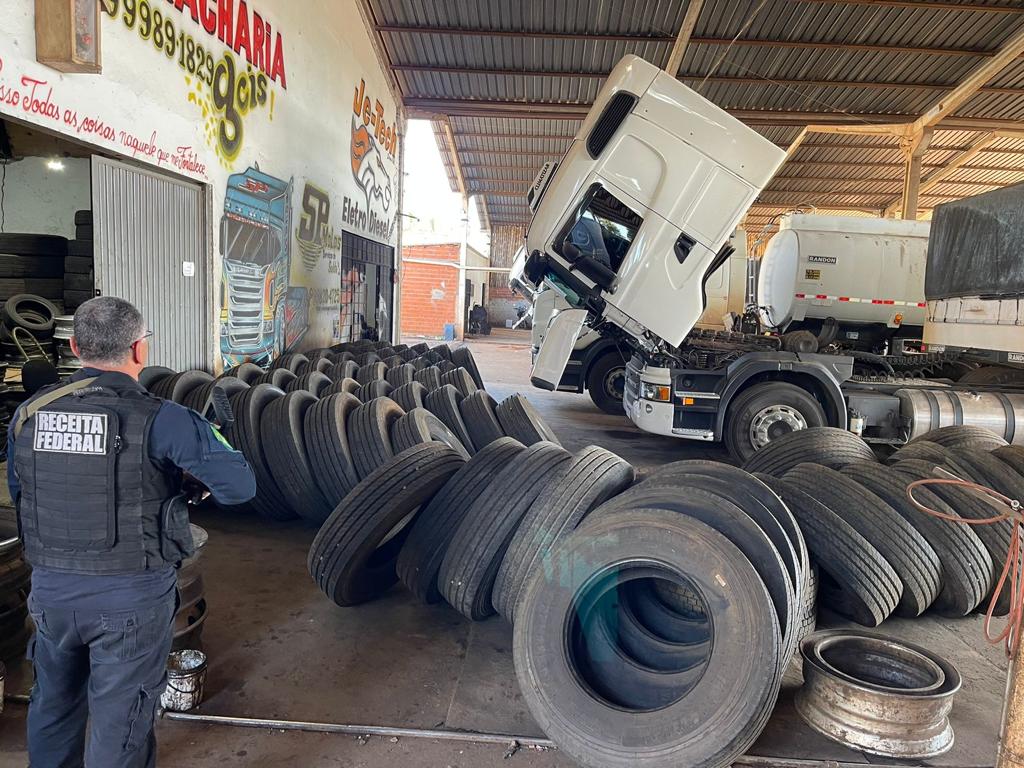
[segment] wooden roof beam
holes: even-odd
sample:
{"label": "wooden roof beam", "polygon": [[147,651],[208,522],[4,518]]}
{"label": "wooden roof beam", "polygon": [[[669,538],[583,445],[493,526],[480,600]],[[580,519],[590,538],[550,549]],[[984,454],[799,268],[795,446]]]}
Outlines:
{"label": "wooden roof beam", "polygon": [[956,4],[939,0],[788,0],[792,2],[798,2],[823,5],[865,5],[875,7],[882,7],[916,9],[973,12],[1003,14],[1024,14],[1024,8],[1017,7],[997,6],[968,2]]}
{"label": "wooden roof beam", "polygon": [[700,14],[704,0],[689,0],[685,13],[667,62],[664,68],[673,77],[677,75]]}
{"label": "wooden roof beam", "polygon": [[991,80],[1024,53],[1024,25],[999,48],[993,57],[978,65],[949,93],[935,101],[913,124],[912,136],[937,125],[952,114],[977,93],[979,89]]}
{"label": "wooden roof beam", "polygon": [[[925,178],[921,180],[918,194],[923,195],[945,180],[956,171],[962,168],[985,150],[988,146],[999,138],[993,133],[976,140],[968,149],[946,165],[934,171]],[[905,202],[903,199],[893,201],[886,207],[885,216],[893,215],[897,210],[903,211]],[[990,186],[996,187],[1005,186],[1001,184],[994,184]]]}

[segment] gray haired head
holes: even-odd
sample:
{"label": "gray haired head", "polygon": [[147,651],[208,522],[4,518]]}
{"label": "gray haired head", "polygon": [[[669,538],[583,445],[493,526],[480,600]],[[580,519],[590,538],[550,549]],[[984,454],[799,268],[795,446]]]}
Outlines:
{"label": "gray haired head", "polygon": [[114,365],[123,363],[131,352],[132,345],[146,333],[145,321],[139,310],[126,300],[111,296],[102,296],[87,301],[78,308],[74,317],[74,335],[82,362],[87,363]]}

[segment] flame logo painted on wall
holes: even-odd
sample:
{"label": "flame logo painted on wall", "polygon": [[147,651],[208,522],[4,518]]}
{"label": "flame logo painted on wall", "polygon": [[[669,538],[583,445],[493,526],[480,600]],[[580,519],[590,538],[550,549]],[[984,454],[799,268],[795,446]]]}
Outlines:
{"label": "flame logo painted on wall", "polygon": [[385,213],[389,211],[392,195],[392,182],[384,164],[383,155],[376,141],[366,126],[354,118],[352,122],[351,163],[354,178],[365,194],[367,207],[375,200]]}

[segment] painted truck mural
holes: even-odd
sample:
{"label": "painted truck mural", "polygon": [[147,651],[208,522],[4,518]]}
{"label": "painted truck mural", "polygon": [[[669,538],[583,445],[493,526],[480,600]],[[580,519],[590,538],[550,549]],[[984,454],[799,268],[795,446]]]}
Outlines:
{"label": "painted truck mural", "polygon": [[220,339],[225,365],[234,365],[247,360],[264,365],[285,349],[286,302],[291,261],[292,184],[264,173],[256,165],[243,172],[229,176],[221,225],[221,252],[223,256]]}

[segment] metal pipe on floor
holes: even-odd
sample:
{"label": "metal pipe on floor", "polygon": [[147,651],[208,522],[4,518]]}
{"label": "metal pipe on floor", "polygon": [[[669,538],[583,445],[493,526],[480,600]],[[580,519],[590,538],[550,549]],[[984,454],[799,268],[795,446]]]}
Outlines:
{"label": "metal pipe on floor", "polygon": [[477,732],[343,724],[207,715],[164,711],[161,716],[165,720],[249,728],[344,734],[359,736],[375,735],[384,737],[419,738],[501,745],[506,746],[514,743],[521,747],[554,748],[555,744],[548,739]]}

